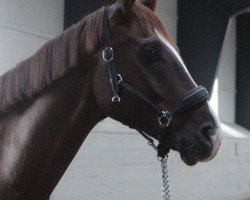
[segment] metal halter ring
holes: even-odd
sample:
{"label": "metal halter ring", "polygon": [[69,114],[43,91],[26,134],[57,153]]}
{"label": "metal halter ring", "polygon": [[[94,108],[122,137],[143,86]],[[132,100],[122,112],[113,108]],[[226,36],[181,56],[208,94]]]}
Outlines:
{"label": "metal halter ring", "polygon": [[106,47],[102,52],[103,59],[105,62],[109,62],[113,60],[114,59],[114,55],[112,47]]}
{"label": "metal halter ring", "polygon": [[120,103],[121,99],[118,95],[116,95],[112,97],[112,103]]}
{"label": "metal halter ring", "polygon": [[[119,85],[123,80],[121,75],[119,74],[117,74],[117,84]],[[112,85],[112,79],[110,77],[110,82]]]}
{"label": "metal halter ring", "polygon": [[165,128],[169,126],[172,118],[171,113],[167,111],[163,111],[161,115],[161,116],[158,117],[158,119],[160,126],[164,127]]}

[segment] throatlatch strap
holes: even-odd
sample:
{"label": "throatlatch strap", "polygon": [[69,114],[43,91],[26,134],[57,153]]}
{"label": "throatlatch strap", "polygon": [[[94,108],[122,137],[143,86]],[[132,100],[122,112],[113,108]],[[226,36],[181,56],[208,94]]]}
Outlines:
{"label": "throatlatch strap", "polygon": [[123,88],[134,95],[135,97],[139,98],[144,105],[150,109],[158,116],[162,111],[162,110],[151,101],[142,94],[137,90],[131,86],[127,83],[123,81],[122,81],[120,85],[121,88]]}

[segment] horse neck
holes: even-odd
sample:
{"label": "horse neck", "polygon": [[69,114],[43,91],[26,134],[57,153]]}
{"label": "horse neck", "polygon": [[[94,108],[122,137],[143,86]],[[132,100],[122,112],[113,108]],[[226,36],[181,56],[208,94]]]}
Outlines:
{"label": "horse neck", "polygon": [[[101,120],[105,117],[98,108],[92,89],[92,85],[94,72],[87,69],[94,69],[90,64],[87,68],[82,66],[56,83],[34,99],[27,105],[20,106],[12,116],[3,120],[0,125],[5,134],[0,135],[0,156],[0,187],[0,199],[12,199],[12,194],[18,194],[21,199],[29,200],[30,199],[47,199],[62,176],[88,134],[93,127]],[[1,186],[5,186],[5,190],[1,190]]]}

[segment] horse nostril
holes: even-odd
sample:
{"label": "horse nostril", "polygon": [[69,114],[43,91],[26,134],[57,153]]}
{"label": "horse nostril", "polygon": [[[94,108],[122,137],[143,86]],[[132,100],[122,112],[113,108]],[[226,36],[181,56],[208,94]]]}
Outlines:
{"label": "horse nostril", "polygon": [[200,141],[203,145],[203,150],[200,157],[202,161],[207,161],[213,158],[214,158],[217,153],[221,143],[220,129],[219,129],[220,127],[215,124],[203,124],[199,132],[199,137]]}
{"label": "horse nostril", "polygon": [[206,140],[211,142],[211,137],[215,135],[216,133],[216,128],[215,130],[212,126],[208,125],[203,127],[202,126],[201,133],[202,135]]}

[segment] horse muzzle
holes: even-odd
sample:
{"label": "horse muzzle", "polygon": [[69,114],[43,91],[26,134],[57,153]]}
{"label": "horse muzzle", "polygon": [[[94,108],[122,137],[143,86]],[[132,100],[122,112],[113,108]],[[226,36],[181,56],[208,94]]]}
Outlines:
{"label": "horse muzzle", "polygon": [[192,142],[188,141],[182,141],[181,143],[180,154],[182,159],[187,165],[192,166],[196,164],[198,162],[206,162],[212,159],[217,155],[219,148],[221,144],[221,138],[220,129],[216,126],[203,126],[200,130],[198,134]]}

